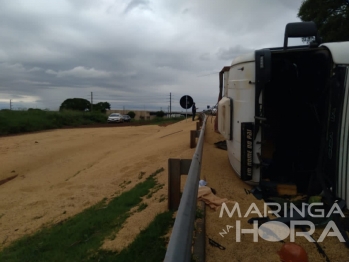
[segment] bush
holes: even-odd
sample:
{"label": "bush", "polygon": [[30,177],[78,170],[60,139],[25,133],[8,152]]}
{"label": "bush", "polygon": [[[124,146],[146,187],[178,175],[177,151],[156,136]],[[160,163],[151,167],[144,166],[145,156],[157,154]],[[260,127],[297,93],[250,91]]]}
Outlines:
{"label": "bush", "polygon": [[37,111],[38,112],[43,111],[43,110],[35,108],[30,108],[26,111]]}
{"label": "bush", "polygon": [[129,115],[133,120],[136,114],[134,113],[136,112],[131,111],[130,111],[126,114]]}

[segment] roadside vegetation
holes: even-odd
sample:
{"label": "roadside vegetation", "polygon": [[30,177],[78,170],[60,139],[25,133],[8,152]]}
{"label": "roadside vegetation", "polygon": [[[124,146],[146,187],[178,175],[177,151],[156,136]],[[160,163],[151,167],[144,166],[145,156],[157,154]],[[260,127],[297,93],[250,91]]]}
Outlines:
{"label": "roadside vegetation", "polygon": [[9,246],[3,249],[0,253],[0,261],[33,261],[37,262],[44,261],[133,261],[162,261],[166,252],[166,244],[167,240],[163,237],[168,231],[173,222],[173,213],[168,211],[157,215],[147,228],[142,231],[128,247],[119,252],[113,252],[99,249],[103,245],[103,240],[113,235],[117,237],[117,233],[122,227],[127,218],[132,214],[130,210],[135,207],[139,206],[142,202],[142,198],[149,194],[154,187],[158,186],[156,175],[165,169],[161,168],[130,190],[109,201],[105,199],[93,206],[85,210],[81,213],[58,224],[42,228],[39,232],[16,241]]}
{"label": "roadside vegetation", "polygon": [[4,135],[13,134],[51,129],[60,128],[66,126],[74,126],[87,125],[95,123],[105,123],[107,118],[105,114],[96,112],[96,113],[85,112],[71,111],[55,112],[39,110],[24,111],[20,111],[0,110],[0,135]]}
{"label": "roadside vegetation", "polygon": [[[107,114],[100,112],[92,112],[70,111],[66,110],[58,112],[40,110],[39,108],[26,111],[22,111],[0,110],[0,135],[6,135],[23,133],[37,131],[60,128],[70,126],[76,127],[97,124],[102,124],[107,123]],[[159,125],[164,124],[170,124],[181,120],[184,118],[165,118],[157,117],[152,120],[137,120],[132,119],[132,122],[139,122],[139,124],[155,124]]]}

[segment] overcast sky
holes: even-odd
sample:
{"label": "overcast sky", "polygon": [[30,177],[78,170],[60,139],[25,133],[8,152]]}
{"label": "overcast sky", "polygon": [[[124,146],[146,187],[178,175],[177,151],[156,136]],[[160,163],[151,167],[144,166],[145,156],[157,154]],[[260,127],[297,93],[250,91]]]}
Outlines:
{"label": "overcast sky", "polygon": [[[68,98],[83,98],[90,100],[93,91],[93,103],[108,101],[113,109],[124,109],[168,110],[171,92],[173,110],[181,110],[179,100],[184,95],[192,96],[199,110],[216,104],[218,93],[218,73],[223,66],[229,65],[235,56],[260,48],[282,46],[285,26],[289,22],[298,22],[297,13],[303,0],[133,0],[0,0],[0,108],[9,108],[11,99],[13,109],[34,108],[57,110],[62,102]],[[290,44],[299,44],[301,40],[293,40]]]}

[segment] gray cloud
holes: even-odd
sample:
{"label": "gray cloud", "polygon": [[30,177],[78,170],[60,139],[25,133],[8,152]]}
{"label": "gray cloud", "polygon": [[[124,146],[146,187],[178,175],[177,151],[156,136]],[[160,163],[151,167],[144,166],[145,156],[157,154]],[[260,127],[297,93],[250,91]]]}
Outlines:
{"label": "gray cloud", "polygon": [[243,54],[253,52],[253,51],[254,50],[245,48],[243,47],[244,46],[238,45],[234,47],[224,48],[219,48],[218,52],[217,53],[217,57],[222,60],[231,60],[240,54]]}
{"label": "gray cloud", "polygon": [[46,71],[47,74],[51,74],[60,77],[64,78],[65,77],[86,78],[109,78],[111,75],[111,73],[105,71],[97,70],[93,68],[86,68],[82,66],[77,66],[70,70],[59,71],[57,72],[53,70],[50,69]]}
{"label": "gray cloud", "polygon": [[0,33],[1,37],[0,54],[0,108],[8,108],[10,98],[17,108],[36,107],[55,109],[67,98],[78,97],[89,99],[92,91],[94,95],[94,101],[109,101],[113,108],[130,108],[164,109],[168,107],[170,92],[173,102],[174,109],[181,110],[178,102],[181,96],[187,94],[193,96],[199,108],[215,104],[218,93],[218,72],[223,66],[231,63],[232,59],[236,56],[259,48],[282,45],[284,29],[287,22],[299,21],[296,15],[302,0],[290,1],[267,0],[263,1],[248,0],[244,1],[210,1],[195,0],[191,1],[177,0],[162,1],[146,0],[103,1],[63,0],[50,3],[44,0],[14,0],[2,2],[0,12]]}
{"label": "gray cloud", "polygon": [[149,7],[149,1],[147,0],[131,0],[127,6],[126,7],[124,11],[125,14],[131,11],[136,8],[146,9],[151,10]]}

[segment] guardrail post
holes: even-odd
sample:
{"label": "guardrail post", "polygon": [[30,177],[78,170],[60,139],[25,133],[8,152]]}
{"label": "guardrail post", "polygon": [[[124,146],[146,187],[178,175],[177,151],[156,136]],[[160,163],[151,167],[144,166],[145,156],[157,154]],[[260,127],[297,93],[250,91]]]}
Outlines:
{"label": "guardrail post", "polygon": [[200,135],[200,132],[203,122],[201,117],[199,117],[199,122],[196,122],[196,130],[191,130],[190,133],[190,148],[195,148],[196,146],[196,137],[197,139]]}
{"label": "guardrail post", "polygon": [[200,130],[191,130],[190,133],[190,148],[195,148],[196,146],[196,137],[197,139],[200,135]]}
{"label": "guardrail post", "polygon": [[195,130],[191,130],[190,133],[190,148],[194,148],[196,147],[196,143],[197,131]]}
{"label": "guardrail post", "polygon": [[169,160],[168,158],[168,209],[171,210],[177,210],[179,206],[180,202],[180,196],[181,192],[180,188],[181,184],[181,175],[186,175],[188,174],[191,163],[191,159],[174,159],[170,158]]}

